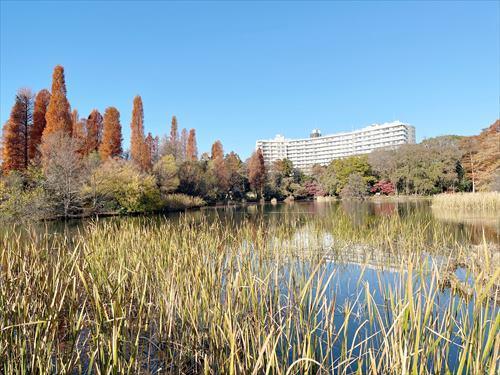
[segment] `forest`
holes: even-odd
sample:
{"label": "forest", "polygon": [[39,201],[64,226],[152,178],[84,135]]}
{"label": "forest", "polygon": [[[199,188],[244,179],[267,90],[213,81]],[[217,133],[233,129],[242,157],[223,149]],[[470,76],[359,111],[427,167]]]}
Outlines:
{"label": "forest", "polygon": [[180,129],[175,115],[168,122],[165,135],[146,134],[142,99],[139,95],[133,99],[132,116],[130,127],[131,141],[128,149],[124,149],[119,109],[109,106],[102,112],[94,108],[87,117],[82,117],[67,100],[64,67],[56,66],[53,73],[51,90],[43,89],[35,94],[28,88],[18,89],[9,118],[3,126],[1,148],[0,217],[10,219],[48,219],[131,213],[170,211],[202,206],[206,204],[245,202],[268,200],[312,199],[319,196],[363,199],[371,195],[429,195],[446,192],[500,191],[500,121],[496,121],[477,136],[467,137],[449,135],[427,139],[418,144],[374,151],[370,154],[334,160],[327,166],[315,166],[306,174],[295,168],[290,160],[279,160],[269,167],[265,165],[261,151],[257,149],[248,160],[243,161],[234,150],[226,154],[221,141],[216,140],[209,151],[198,155],[196,129]]}

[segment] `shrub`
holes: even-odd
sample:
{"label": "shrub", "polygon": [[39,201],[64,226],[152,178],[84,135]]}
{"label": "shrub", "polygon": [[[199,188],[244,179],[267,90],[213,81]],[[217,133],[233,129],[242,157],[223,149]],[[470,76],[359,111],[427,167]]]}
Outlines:
{"label": "shrub", "polygon": [[190,208],[194,208],[203,206],[207,203],[202,199],[203,198],[190,196],[183,194],[178,194],[169,194],[164,197],[162,201],[163,209],[170,211],[176,211]]}
{"label": "shrub", "polygon": [[97,192],[115,201],[121,208],[127,212],[141,212],[149,210],[155,210],[161,207],[160,193],[157,187],[155,177],[141,171],[135,163],[119,159],[110,159],[102,164],[95,173]]}

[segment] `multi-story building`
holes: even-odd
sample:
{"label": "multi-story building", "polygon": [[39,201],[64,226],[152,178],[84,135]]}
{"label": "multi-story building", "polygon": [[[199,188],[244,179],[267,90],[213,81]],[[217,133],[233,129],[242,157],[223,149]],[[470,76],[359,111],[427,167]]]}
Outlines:
{"label": "multi-story building", "polygon": [[380,124],[374,124],[358,130],[322,136],[318,129],[313,130],[309,138],[297,139],[286,139],[283,135],[278,135],[272,140],[257,140],[256,147],[262,150],[266,165],[271,165],[274,161],[285,158],[292,161],[294,166],[304,171],[308,171],[314,164],[327,165],[331,160],[356,155],[369,153],[375,149],[386,148],[394,148],[404,144],[415,144],[415,127],[398,121]]}

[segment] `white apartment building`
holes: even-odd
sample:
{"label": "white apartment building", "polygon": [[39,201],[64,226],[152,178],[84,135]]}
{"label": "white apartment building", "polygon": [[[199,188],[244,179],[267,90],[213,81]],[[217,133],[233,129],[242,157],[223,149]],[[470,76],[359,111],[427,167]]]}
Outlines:
{"label": "white apartment building", "polygon": [[313,130],[309,138],[297,139],[286,139],[283,135],[278,135],[272,140],[257,140],[256,147],[262,150],[266,165],[271,165],[274,161],[287,158],[292,161],[294,166],[304,171],[308,171],[314,164],[327,165],[331,160],[355,155],[366,154],[376,149],[383,148],[394,148],[404,144],[415,144],[415,128],[408,124],[398,121],[379,124],[374,124],[358,130],[322,136],[318,129]]}

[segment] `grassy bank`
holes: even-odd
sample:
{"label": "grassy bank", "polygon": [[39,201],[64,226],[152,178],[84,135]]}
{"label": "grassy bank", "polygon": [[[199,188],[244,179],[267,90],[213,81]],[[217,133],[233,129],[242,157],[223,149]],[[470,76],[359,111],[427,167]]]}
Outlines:
{"label": "grassy bank", "polygon": [[[456,354],[456,372],[497,374],[500,345],[500,316],[496,305],[489,297],[491,288],[499,276],[500,271],[490,264],[488,282],[477,282],[474,297],[469,304],[462,298],[444,298],[441,287],[442,271],[436,263],[422,262],[429,250],[429,237],[422,234],[427,222],[390,218],[358,227],[348,216],[339,216],[335,220],[316,223],[278,218],[271,232],[268,223],[258,221],[228,222],[182,219],[177,223],[139,218],[92,223],[75,236],[55,235],[17,228],[9,229],[0,236],[0,373],[66,373],[92,370],[96,373],[152,373],[258,374],[349,373],[357,368],[365,374],[444,373],[449,369],[447,359]],[[398,261],[388,266],[404,271],[394,274],[393,282],[386,284],[381,270],[377,285],[371,285],[361,277],[370,264],[363,264],[356,295],[344,302],[337,301],[335,278],[339,270],[331,267],[330,259],[340,259],[352,249],[365,250],[368,257],[380,249]],[[446,227],[436,227],[431,234],[436,247],[446,244],[455,255],[469,250],[451,241]],[[488,259],[488,247],[483,245],[484,259]]]}
{"label": "grassy bank", "polygon": [[487,212],[496,213],[500,212],[500,192],[478,192],[476,193],[440,194],[433,197],[432,202],[432,208],[457,211],[480,212]]}

